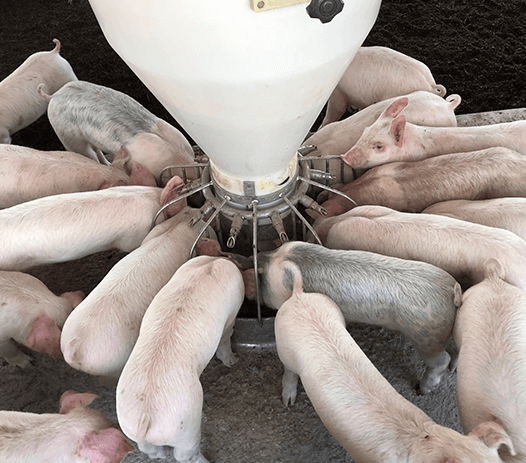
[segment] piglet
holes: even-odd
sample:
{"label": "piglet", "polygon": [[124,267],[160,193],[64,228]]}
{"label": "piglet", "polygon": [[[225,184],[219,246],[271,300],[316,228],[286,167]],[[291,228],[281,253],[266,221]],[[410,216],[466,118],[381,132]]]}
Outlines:
{"label": "piglet", "polygon": [[69,63],[59,54],[61,45],[59,39],[54,39],[55,47],[52,51],[35,53],[30,56],[13,72],[0,82],[0,143],[11,144],[11,136],[18,131],[26,127],[35,121],[47,111],[48,102],[42,99],[37,90],[37,85],[42,84],[46,91],[53,93],[70,81],[76,81],[77,78]]}
{"label": "piglet", "polygon": [[324,244],[330,248],[364,250],[400,258],[427,262],[443,269],[450,274],[465,288],[484,280],[483,264],[490,257],[498,258],[503,263],[506,281],[526,290],[526,242],[510,231],[468,222],[448,217],[429,214],[400,212],[381,206],[359,206],[339,216],[319,220],[314,227]]}
{"label": "piglet", "polygon": [[58,194],[97,190],[117,186],[135,185],[156,186],[156,182],[153,176],[143,167],[139,164],[134,165],[130,176],[126,172],[126,164],[132,159],[123,150],[117,153],[111,166],[102,165],[87,158],[77,153],[62,151],[42,151],[26,147],[11,145],[0,145],[0,164],[2,168],[0,172],[0,208],[5,208],[46,196]]}
{"label": "piglet", "polygon": [[[384,206],[404,212],[421,212],[428,207],[443,201],[458,199],[473,200],[511,196],[526,196],[526,157],[515,151],[500,146],[477,151],[445,155],[409,162],[394,162],[372,168],[356,180],[337,188],[350,197],[359,205],[377,205]],[[331,193],[329,201],[321,202],[329,217],[340,214],[354,207],[354,204],[341,196]]]}
{"label": "piglet", "polygon": [[[192,246],[204,226],[204,222],[199,220],[193,228],[190,223],[198,214],[198,210],[187,207],[176,215],[156,226],[146,237],[139,247],[118,262],[79,306],[66,322],[63,329],[61,341],[62,351],[65,359],[72,367],[90,374],[107,377],[117,380],[135,344],[143,316],[154,297],[173,275],[177,269],[189,259]],[[209,228],[203,235],[206,239],[215,237],[214,231]]]}
{"label": "piglet", "polygon": [[16,343],[26,346],[35,351],[47,354],[53,357],[61,355],[60,346],[61,329],[70,313],[83,299],[84,295],[81,291],[64,293],[60,297],[54,294],[38,279],[30,275],[20,272],[0,271],[0,355],[11,365],[25,367],[30,364],[31,357],[25,354],[18,348]]}
{"label": "piglet", "polygon": [[467,290],[455,323],[454,339],[459,352],[457,372],[457,398],[460,420],[465,433],[484,426],[502,426],[510,437],[515,451],[511,452],[503,450],[501,454],[502,461],[517,463],[526,461],[526,293],[505,281],[503,268],[499,261],[490,258],[485,264],[485,279]]}
{"label": "piglet", "polygon": [[[0,210],[0,269],[9,270],[24,270],[34,266],[74,260],[103,250],[114,249],[130,252],[138,247],[151,229],[153,220],[162,205],[167,202],[182,184],[180,177],[173,177],[164,188],[141,186],[120,186],[97,191],[71,193],[40,198],[5,209]],[[165,210],[166,215],[175,215],[184,205],[179,202]],[[158,224],[165,220],[165,214],[158,217]]]}
{"label": "piglet", "polygon": [[526,154],[526,121],[522,120],[512,122],[470,127],[432,127],[420,126],[409,123],[405,115],[400,113],[409,104],[406,96],[394,101],[382,114],[375,123],[364,130],[362,136],[350,150],[341,156],[344,162],[354,168],[367,168],[394,161],[412,161],[445,154],[473,151],[499,146],[505,147],[517,151],[522,154]]}
{"label": "piglet", "polygon": [[[83,81],[77,81],[66,85],[51,96],[44,92],[41,86],[39,90],[44,99],[49,100],[48,117],[53,128],[66,149],[85,155],[104,164],[108,163],[105,155],[113,156],[124,146],[131,154],[131,166],[138,162],[151,172],[159,184],[162,170],[169,165],[185,165],[194,163],[193,148],[183,134],[170,124],[154,115],[131,97],[123,93],[106,87]],[[188,169],[188,179],[192,180],[198,177],[197,169]]]}
{"label": "piglet", "polygon": [[349,106],[355,109],[361,109],[383,100],[403,95],[420,90],[427,91],[442,97],[446,96],[446,89],[441,85],[437,85],[428,67],[423,63],[402,53],[386,47],[373,46],[369,47],[360,47],[347,69],[328,100],[326,115],[320,127],[324,126],[339,119]]}
{"label": "piglet", "polygon": [[[466,221],[493,227],[506,229],[514,233],[526,241],[526,198],[520,197],[506,197],[483,200],[454,200],[437,203],[430,206],[423,211],[422,213],[446,216]],[[501,187],[506,187],[505,181],[501,180]],[[501,166],[500,164],[497,170],[496,175]],[[526,176],[522,175],[523,181]]]}
{"label": "piglet", "polygon": [[230,339],[234,326],[235,318],[244,298],[244,288],[241,273],[233,263],[222,257],[199,256],[183,264],[155,297],[145,313],[137,342],[122,372],[117,387],[116,400],[118,420],[125,435],[137,442],[140,450],[148,454],[150,458],[164,458],[171,450],[177,463],[205,463],[209,461],[199,451],[203,393],[199,378],[200,374],[216,352],[218,357],[227,366],[232,366],[237,360],[231,350]]}
{"label": "piglet", "polygon": [[[304,142],[304,146],[313,145],[316,149],[308,153],[311,156],[343,154],[350,150],[359,139],[365,129],[374,123],[387,107],[399,97],[397,96],[376,103],[366,107],[339,122],[333,122],[321,128]],[[461,97],[455,94],[444,98],[427,91],[419,90],[406,95],[409,103],[402,113],[406,115],[408,121],[414,124],[429,126],[457,126],[454,110],[461,103]]]}
{"label": "piglet", "polygon": [[[379,255],[371,252],[334,250],[313,244],[298,242],[284,243],[277,251],[258,253],[258,271],[260,275],[262,301],[269,307],[277,309],[292,295],[294,277],[289,268],[294,267],[301,277],[302,291],[325,294],[337,303],[347,321],[373,324],[400,331],[412,342],[427,367],[419,386],[420,393],[429,393],[438,386],[450,363],[450,356],[445,349],[450,337],[457,309],[461,302],[462,296],[460,285],[445,271],[429,264]],[[254,273],[252,269],[244,272],[247,297],[255,294]]]}
{"label": "piglet", "polygon": [[498,449],[506,445],[513,448],[508,437],[498,425],[474,429],[467,437],[451,429],[438,425],[422,411],[399,394],[380,373],[359,347],[346,330],[345,319],[337,304],[328,297],[317,293],[302,293],[301,288],[301,276],[295,275],[293,295],[281,307],[276,316],[275,323],[276,348],[285,368],[282,398],[286,405],[295,401],[298,378],[301,378],[304,389],[318,415],[329,431],[348,452],[357,463],[384,463],[388,462],[411,463],[500,463]]}
{"label": "piglet", "polygon": [[120,463],[134,448],[126,439],[116,424],[112,422],[98,410],[88,407],[98,396],[92,393],[80,393],[73,391],[66,391],[61,396],[59,414],[38,414],[13,411],[0,411],[0,461],[8,463]]}

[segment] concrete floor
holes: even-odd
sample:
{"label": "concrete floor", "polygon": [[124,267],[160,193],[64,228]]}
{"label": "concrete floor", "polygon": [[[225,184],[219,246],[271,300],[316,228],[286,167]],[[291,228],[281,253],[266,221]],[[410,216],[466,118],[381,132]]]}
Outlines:
{"label": "concrete floor", "polygon": [[[281,379],[283,368],[274,348],[251,348],[237,344],[234,348],[240,360],[229,369],[214,357],[201,376],[204,393],[202,432],[202,453],[213,463],[313,463],[317,462],[350,463],[354,461],[329,433],[317,415],[301,386],[294,406],[285,407],[281,400]],[[53,359],[36,353],[34,367],[26,371],[0,363],[0,409],[44,413],[57,413],[59,396],[66,390],[92,391],[102,396],[91,405],[98,409],[116,422],[114,390],[101,386],[96,378],[72,369],[61,359]],[[460,431],[455,401],[455,374],[448,375],[439,389],[428,396],[417,395],[414,388],[423,372],[423,365],[413,349],[402,336],[386,330],[364,325],[349,326],[352,335],[373,362],[400,394],[421,408],[436,422]],[[124,463],[144,463],[153,461],[136,449],[125,457]],[[166,462],[175,462],[171,456]]]}

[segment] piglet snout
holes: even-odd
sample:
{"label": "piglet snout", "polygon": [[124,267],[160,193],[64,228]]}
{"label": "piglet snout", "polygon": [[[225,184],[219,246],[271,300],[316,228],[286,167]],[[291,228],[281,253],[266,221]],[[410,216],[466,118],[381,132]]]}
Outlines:
{"label": "piglet snout", "polygon": [[31,331],[26,340],[26,345],[33,350],[38,352],[45,353],[52,357],[57,357],[61,354],[60,345],[60,340],[61,332],[53,320],[49,315],[43,314],[34,320],[31,326]]}

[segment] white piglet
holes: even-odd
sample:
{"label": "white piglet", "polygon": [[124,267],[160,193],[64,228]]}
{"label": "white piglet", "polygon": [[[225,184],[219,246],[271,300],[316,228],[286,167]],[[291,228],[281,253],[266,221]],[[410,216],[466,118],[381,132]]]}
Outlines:
{"label": "white piglet", "polygon": [[457,398],[460,421],[465,432],[471,432],[475,429],[485,426],[501,426],[510,437],[514,448],[514,452],[501,450],[501,456],[504,462],[524,463],[526,459],[526,294],[522,290],[511,285],[503,280],[503,268],[497,260],[491,259],[485,263],[486,279],[467,290],[456,319],[454,330],[454,339],[459,352],[457,372]]}
{"label": "white piglet", "polygon": [[[139,163],[148,169],[159,183],[162,170],[169,165],[193,164],[194,154],[192,146],[179,130],[153,114],[131,97],[119,91],[84,81],[77,81],[66,85],[51,96],[46,94],[40,86],[39,90],[44,99],[49,99],[48,117],[53,128],[66,149],[85,155],[104,164],[108,163],[105,155],[112,156],[124,147],[131,155],[131,164]],[[197,172],[195,168],[189,170],[188,177],[191,181],[196,178]]]}
{"label": "white piglet", "polygon": [[209,461],[200,453],[200,444],[203,391],[198,378],[217,350],[217,356],[227,366],[233,365],[237,360],[231,350],[230,340],[236,316],[244,298],[244,288],[242,276],[235,264],[222,257],[200,256],[192,259],[180,267],[172,278],[157,294],[145,313],[137,342],[121,375],[117,386],[116,401],[118,420],[125,435],[137,442],[140,450],[148,454],[150,458],[164,458],[171,452],[178,463],[205,463]]}
{"label": "white piglet", "polygon": [[[193,228],[189,222],[198,215],[198,210],[187,207],[173,217],[156,226],[147,236],[138,248],[119,261],[79,306],[66,322],[63,329],[61,340],[62,351],[65,359],[72,367],[90,374],[108,377],[117,380],[135,344],[143,316],[154,297],[173,275],[178,268],[190,258],[190,250],[205,223],[199,220]],[[212,238],[216,235],[209,227],[203,236]]]}
{"label": "white piglet", "polygon": [[[308,155],[328,155],[343,154],[350,150],[359,139],[365,129],[374,123],[387,107],[399,97],[397,96],[379,102],[366,107],[339,122],[333,122],[321,128],[307,139],[303,145],[313,145],[317,148]],[[444,98],[427,91],[419,90],[406,95],[410,104],[403,111],[408,121],[414,124],[429,126],[457,126],[454,110],[461,103],[461,97],[455,94]]]}
{"label": "white piglet", "polygon": [[[458,200],[446,201],[434,204],[425,209],[423,213],[430,214],[441,215],[493,227],[506,229],[514,233],[526,241],[526,198],[522,197],[505,197],[482,200]],[[502,187],[506,187],[509,182],[502,182]],[[496,170],[500,169],[498,164]]]}
{"label": "white piglet", "polygon": [[329,298],[321,293],[302,293],[300,277],[296,277],[293,295],[280,307],[275,320],[276,348],[285,368],[282,397],[285,404],[295,401],[298,377],[302,381],[305,391],[321,420],[330,432],[358,463],[502,463],[497,450],[504,445],[511,445],[508,436],[499,434],[496,426],[475,429],[467,436],[437,424],[420,409],[400,395],[380,373],[352,338],[346,328],[344,316],[338,306]]}
{"label": "white piglet", "polygon": [[122,152],[117,153],[111,166],[102,165],[74,152],[58,151],[43,151],[21,146],[0,144],[0,164],[2,168],[0,172],[0,209],[9,207],[38,198],[58,194],[97,190],[117,186],[137,185],[156,186],[156,182],[152,175],[138,163],[134,166],[130,175],[126,174],[125,164],[131,159]]}
{"label": "white piglet", "polygon": [[134,449],[116,425],[98,410],[88,407],[98,396],[92,393],[80,393],[73,391],[65,391],[60,398],[60,410],[58,414],[50,413],[41,414],[12,411],[0,411],[0,461],[7,463],[119,463]]}
{"label": "white piglet", "polygon": [[[428,207],[444,201],[459,199],[478,200],[503,197],[526,196],[526,157],[515,151],[500,146],[477,151],[447,154],[421,160],[393,162],[371,168],[357,179],[338,188],[342,192],[353,199],[357,205],[379,205],[405,212],[421,212]],[[338,215],[352,208],[354,204],[341,196],[331,193],[330,200],[322,203],[323,208],[327,210],[327,216]],[[321,203],[322,194],[317,199]]]}
{"label": "white piglet", "polygon": [[359,206],[341,215],[320,220],[315,225],[315,229],[326,246],[335,249],[351,249],[368,251],[401,258],[427,262],[443,269],[450,274],[465,288],[484,280],[483,264],[490,257],[498,258],[504,266],[506,281],[526,290],[526,242],[510,231],[481,225],[443,216],[429,214],[400,212],[381,206]]}
{"label": "white piglet", "polygon": [[386,47],[371,46],[369,47],[360,47],[347,69],[328,100],[327,112],[321,127],[337,120],[342,116],[348,107],[361,109],[383,100],[421,90],[427,91],[443,97],[447,94],[443,85],[437,85],[431,72],[425,64],[407,55]]}
{"label": "white piglet", "polygon": [[[120,186],[97,191],[64,194],[41,198],[14,206],[0,211],[0,270],[24,270],[34,266],[74,260],[97,252],[112,249],[130,252],[138,247],[152,228],[152,221],[161,207],[182,183],[180,177],[173,177],[164,189],[156,187],[138,186]],[[165,212],[170,215],[177,213],[183,206],[179,203],[172,206]],[[165,220],[164,214],[159,221]]]}
{"label": "white piglet", "polygon": [[59,53],[61,45],[59,40],[54,39],[55,47],[52,51],[35,53],[30,56],[13,72],[0,82],[0,143],[11,144],[11,135],[33,123],[47,111],[48,102],[42,99],[37,90],[38,84],[43,84],[44,89],[48,92],[54,93],[66,83],[78,80],[70,65]]}
{"label": "white piglet", "polygon": [[505,147],[516,151],[522,154],[526,154],[526,121],[522,120],[512,122],[470,127],[434,127],[420,126],[407,122],[407,117],[401,112],[408,104],[408,99],[403,97],[394,101],[382,114],[375,123],[364,130],[362,136],[350,150],[341,156],[345,163],[354,168],[368,168],[394,161],[412,161],[445,154],[473,151],[494,147]]}
{"label": "white piglet", "polygon": [[84,295],[81,291],[64,293],[60,297],[53,294],[44,283],[32,276],[21,272],[0,271],[0,354],[10,365],[25,367],[29,365],[31,358],[25,354],[17,347],[17,343],[26,346],[35,351],[45,353],[53,357],[60,356],[60,343],[61,329],[70,313],[83,299]]}

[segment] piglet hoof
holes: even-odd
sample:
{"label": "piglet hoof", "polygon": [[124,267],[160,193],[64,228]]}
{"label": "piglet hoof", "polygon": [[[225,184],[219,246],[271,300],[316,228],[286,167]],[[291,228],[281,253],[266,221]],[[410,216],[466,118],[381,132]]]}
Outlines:
{"label": "piglet hoof", "polygon": [[28,369],[33,367],[32,363],[33,359],[28,355],[27,355],[16,347],[13,341],[9,340],[0,347],[0,365],[4,364],[1,360],[3,358],[8,365],[12,367],[18,367],[24,369]]}
{"label": "piglet hoof", "polygon": [[449,354],[451,358],[449,365],[449,371],[451,372],[455,372],[457,368],[458,364],[459,353],[458,350],[454,347],[450,348],[448,348],[447,351]]}
{"label": "piglet hoof", "polygon": [[28,371],[34,368],[34,366],[32,362],[33,359],[29,357],[28,357],[18,364],[16,365],[19,367],[25,370],[29,370]]}
{"label": "piglet hoof", "polygon": [[8,365],[26,370],[30,370],[35,367],[34,366],[32,362],[32,358],[23,354],[21,354],[25,356],[23,357],[16,360],[11,360],[7,361]]}
{"label": "piglet hoof", "polygon": [[147,454],[150,459],[165,459],[169,456],[171,449],[167,446],[158,446],[145,442],[140,442],[136,444],[141,452]]}
{"label": "piglet hoof", "polygon": [[441,382],[445,372],[441,372],[443,373],[430,375],[425,374],[421,381],[420,381],[415,388],[417,395],[426,395],[432,392],[438,388]]}
{"label": "piglet hoof", "polygon": [[416,394],[419,396],[426,395],[426,392],[423,391],[421,387],[421,383],[420,382],[416,385],[415,390]]}
{"label": "piglet hoof", "polygon": [[108,389],[115,389],[117,386],[118,382],[118,378],[110,376],[100,376],[99,379],[99,383],[104,387]]}
{"label": "piglet hoof", "polygon": [[290,406],[294,405],[296,398],[296,390],[287,390],[284,386],[282,393],[282,400],[285,407],[288,407],[290,401]]}
{"label": "piglet hoof", "polygon": [[230,368],[231,367],[238,362],[239,359],[236,357],[234,353],[226,354],[220,356],[219,352],[217,355],[224,365]]}

